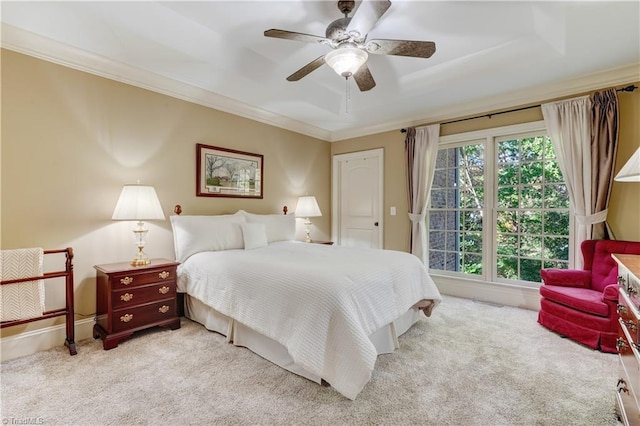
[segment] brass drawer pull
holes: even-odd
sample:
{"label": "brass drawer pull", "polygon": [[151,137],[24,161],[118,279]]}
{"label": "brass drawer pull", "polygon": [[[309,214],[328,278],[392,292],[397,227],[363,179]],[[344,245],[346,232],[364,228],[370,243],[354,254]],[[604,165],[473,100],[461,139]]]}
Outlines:
{"label": "brass drawer pull", "polygon": [[620,274],[617,278],[617,283],[618,281],[619,286],[624,287],[625,282],[626,282],[625,278],[621,275]]}
{"label": "brass drawer pull", "polygon": [[618,337],[616,341],[616,348],[618,352],[620,352],[628,349],[629,347],[624,339],[620,337]]}
{"label": "brass drawer pull", "polygon": [[132,294],[126,293],[122,295],[121,294],[120,299],[123,301],[127,302],[133,299],[134,295]]}
{"label": "brass drawer pull", "polygon": [[163,271],[159,273],[159,278],[164,279],[165,279],[170,276],[170,273],[166,271]]}
{"label": "brass drawer pull", "polygon": [[133,314],[126,314],[120,317],[121,322],[126,322],[124,323],[131,321],[133,318]]}
{"label": "brass drawer pull", "polygon": [[633,332],[637,331],[637,328],[636,324],[632,321],[622,321],[625,326],[631,331]]}
{"label": "brass drawer pull", "polygon": [[620,314],[628,312],[626,306],[619,304],[617,306],[617,313]]}
{"label": "brass drawer pull", "polygon": [[618,394],[619,393],[623,392],[627,394],[629,393],[625,380],[621,378],[620,377],[616,385],[617,389]]}
{"label": "brass drawer pull", "polygon": [[627,287],[627,293],[630,295],[637,295],[638,293],[634,286],[629,285]]}
{"label": "brass drawer pull", "polygon": [[121,284],[126,285],[128,285],[132,283],[134,279],[131,277],[125,277],[120,280]]}
{"label": "brass drawer pull", "polygon": [[164,287],[160,287],[158,290],[160,294],[167,294],[169,292],[170,288],[166,286],[162,286]]}
{"label": "brass drawer pull", "polygon": [[168,312],[170,308],[168,307],[170,306],[164,305],[158,309],[160,313],[164,314],[164,313]]}
{"label": "brass drawer pull", "polygon": [[621,379],[619,379],[617,385],[617,392],[619,393],[623,392],[627,394],[629,393],[625,380]]}

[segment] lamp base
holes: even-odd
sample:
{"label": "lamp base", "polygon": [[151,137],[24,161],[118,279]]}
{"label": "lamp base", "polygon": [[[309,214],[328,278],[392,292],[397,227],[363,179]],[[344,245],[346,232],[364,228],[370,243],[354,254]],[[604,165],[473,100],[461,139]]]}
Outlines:
{"label": "lamp base", "polygon": [[305,223],[304,221],[305,227],[305,242],[307,243],[311,243],[312,241],[311,237],[310,236],[310,232],[311,220],[310,222],[309,218],[305,218]]}
{"label": "lamp base", "polygon": [[131,262],[131,265],[135,267],[149,265],[151,262],[147,255],[143,251],[145,243],[145,238],[147,231],[144,227],[143,222],[138,222],[138,227],[133,231],[136,237],[137,243],[136,243],[138,250],[137,254]]}
{"label": "lamp base", "polygon": [[151,263],[150,259],[147,258],[141,259],[137,257],[133,259],[130,264],[135,267],[144,266],[148,265]]}

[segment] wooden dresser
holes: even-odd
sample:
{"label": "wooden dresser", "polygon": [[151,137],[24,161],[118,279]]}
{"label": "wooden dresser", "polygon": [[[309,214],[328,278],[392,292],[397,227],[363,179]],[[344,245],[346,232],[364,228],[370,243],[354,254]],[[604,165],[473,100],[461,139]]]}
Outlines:
{"label": "wooden dresser", "polygon": [[131,336],[134,332],[154,326],[165,326],[174,329],[180,328],[180,319],[177,312],[176,283],[176,267],[180,263],[165,259],[152,259],[149,265],[135,267],[126,262],[100,265],[93,266],[97,271],[96,304],[97,308],[96,323],[93,329],[94,338],[102,338],[104,350],[112,349],[117,346],[121,340]]}
{"label": "wooden dresser", "polygon": [[616,346],[619,353],[619,377],[617,382],[616,405],[616,411],[621,421],[626,425],[640,425],[640,331],[639,327],[640,319],[640,255],[612,254],[613,258],[618,264],[619,299],[618,303],[619,323],[619,333]]}

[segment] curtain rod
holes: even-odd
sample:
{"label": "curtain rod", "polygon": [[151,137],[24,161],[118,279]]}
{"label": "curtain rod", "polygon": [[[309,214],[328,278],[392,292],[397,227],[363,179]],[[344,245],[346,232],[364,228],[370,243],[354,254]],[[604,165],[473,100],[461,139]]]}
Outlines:
{"label": "curtain rod", "polygon": [[[486,117],[491,118],[492,116],[497,115],[514,112],[535,108],[542,106],[538,104],[524,107],[492,113],[476,116],[470,117],[439,123],[442,125],[448,124],[470,120],[480,118]],[[634,85],[630,85],[616,90],[618,92],[632,92],[639,87]],[[401,133],[406,133],[407,129],[405,128],[400,129]]]}

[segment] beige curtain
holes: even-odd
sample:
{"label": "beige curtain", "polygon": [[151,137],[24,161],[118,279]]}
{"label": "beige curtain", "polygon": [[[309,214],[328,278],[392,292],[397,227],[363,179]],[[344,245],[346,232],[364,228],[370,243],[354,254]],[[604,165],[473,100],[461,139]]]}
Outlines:
{"label": "beige curtain", "polygon": [[409,207],[409,217],[412,223],[410,238],[411,253],[421,259],[423,263],[427,266],[427,242],[425,218],[427,213],[429,196],[433,180],[437,155],[440,124],[416,128],[408,128],[405,143],[405,152],[407,164],[407,183]]}
{"label": "beige curtain", "polygon": [[591,150],[592,180],[591,195],[592,211],[596,213],[603,212],[605,220],[592,224],[592,239],[607,239],[611,237],[606,221],[606,216],[613,177],[613,173],[618,140],[618,131],[619,115],[617,94],[615,89],[611,88],[600,92],[596,92],[589,96],[592,104],[591,111]]}
{"label": "beige curtain", "polygon": [[558,158],[558,162],[567,186],[571,206],[577,221],[576,231],[571,252],[571,256],[575,268],[582,269],[583,261],[580,251],[580,246],[583,240],[591,239],[592,224],[601,222],[606,219],[606,211],[593,214],[591,185],[592,180],[591,143],[591,124],[590,120],[591,100],[586,96],[577,98],[549,103],[541,105],[545,123]]}

